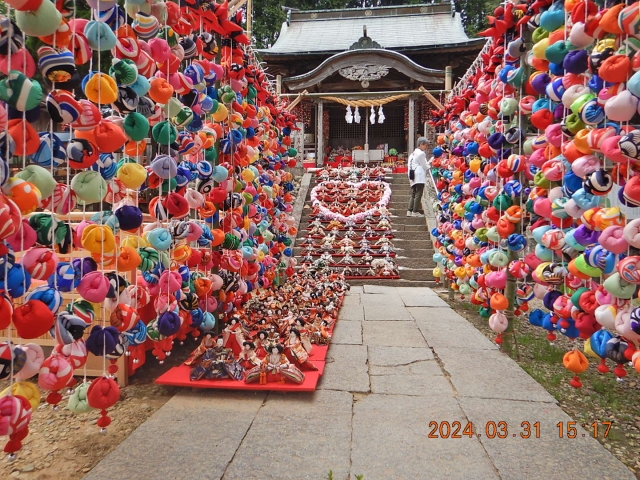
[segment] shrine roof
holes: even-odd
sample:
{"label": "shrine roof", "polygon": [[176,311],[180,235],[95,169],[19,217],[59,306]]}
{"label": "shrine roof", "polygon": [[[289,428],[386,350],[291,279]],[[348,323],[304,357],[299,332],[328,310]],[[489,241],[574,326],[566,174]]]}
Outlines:
{"label": "shrine roof", "polygon": [[453,12],[449,2],[432,4],[356,9],[302,11],[291,11],[290,21],[283,23],[279,37],[271,48],[258,50],[264,57],[297,54],[309,54],[332,53],[348,50],[363,34],[363,27],[366,27],[367,35],[384,49],[403,50],[429,49],[468,45],[471,49],[485,43],[485,38],[471,39],[465,33],[459,13]]}

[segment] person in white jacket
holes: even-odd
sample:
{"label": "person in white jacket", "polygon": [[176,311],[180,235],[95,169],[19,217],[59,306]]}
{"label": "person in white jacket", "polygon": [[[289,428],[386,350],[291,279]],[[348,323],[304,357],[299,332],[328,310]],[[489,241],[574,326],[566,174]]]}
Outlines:
{"label": "person in white jacket", "polygon": [[[428,165],[425,153],[428,147],[428,140],[421,136],[417,141],[417,148],[410,154],[408,162],[408,167],[411,189],[411,195],[407,213],[407,217],[424,217],[422,202],[422,198],[426,181]],[[411,179],[411,173],[413,170],[413,179]]]}

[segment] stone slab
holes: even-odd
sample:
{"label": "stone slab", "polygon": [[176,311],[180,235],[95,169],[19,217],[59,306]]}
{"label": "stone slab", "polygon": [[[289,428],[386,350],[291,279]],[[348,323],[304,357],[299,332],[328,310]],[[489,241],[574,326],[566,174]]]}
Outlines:
{"label": "stone slab", "polygon": [[355,295],[345,296],[342,306],[342,307],[346,307],[359,306],[361,303],[361,296],[363,295],[357,294],[353,294]]}
{"label": "stone slab", "polygon": [[416,308],[418,307],[411,308],[409,307],[406,309],[416,321],[422,321],[420,320],[431,321],[437,320],[442,323],[458,322],[459,323],[469,324],[469,322],[463,317],[447,306],[446,308],[435,307],[433,308]]}
{"label": "stone slab", "polygon": [[555,399],[551,395],[508,356],[497,350],[477,350],[470,352],[465,352],[457,348],[439,348],[434,350],[443,363],[445,371],[451,376],[451,380],[460,397],[477,397],[489,399],[503,399],[545,402],[555,403]]}
{"label": "stone slab", "polygon": [[[265,404],[256,417],[251,427],[224,476],[224,480],[314,480],[326,478],[331,469],[336,479],[348,478],[350,462],[351,428],[353,398],[351,393],[321,390],[311,394],[290,394],[284,395],[270,394]],[[198,451],[201,457],[208,457],[210,453],[205,442]],[[198,477],[190,475],[179,478],[218,478],[209,474]],[[183,468],[192,465],[173,460]]]}
{"label": "stone slab", "polygon": [[[260,409],[266,396],[264,392],[242,392],[205,391],[201,392],[180,392],[171,399],[108,455],[83,478],[87,480],[103,480],[107,478],[129,478],[133,472],[138,480],[177,479],[185,478],[185,467],[189,468],[188,478],[203,478],[216,479],[221,478],[228,464],[232,459],[257,413]],[[198,445],[199,441],[206,442],[206,455]]]}
{"label": "stone slab", "polygon": [[[476,431],[481,434],[480,440],[503,479],[526,479],[565,480],[569,478],[583,478],[586,472],[600,472],[595,475],[599,478],[632,480],[635,476],[618,460],[577,423],[576,428],[577,438],[567,438],[567,422],[573,420],[555,404],[488,399],[462,398],[459,403]],[[500,429],[500,435],[505,437],[504,428],[508,428],[505,438],[486,438],[486,422],[505,422]],[[524,421],[530,422],[530,438],[521,438],[521,433],[526,435]],[[558,422],[563,422],[563,439],[559,436]],[[535,422],[539,422],[539,439],[536,434]],[[490,425],[490,435],[494,431]]]}
{"label": "stone slab", "polygon": [[356,321],[339,320],[336,324],[334,328],[331,341],[331,345],[341,344],[356,345],[362,345],[362,322]]}
{"label": "stone slab", "polygon": [[442,376],[445,375],[435,360],[419,360],[417,361],[405,364],[389,366],[369,365],[369,372],[370,376],[395,375],[402,375],[411,376],[416,375],[429,376],[438,375]]}
{"label": "stone slab", "polygon": [[421,320],[416,322],[427,342],[429,346],[437,350],[439,347],[450,348],[458,348],[468,350],[497,350],[498,346],[479,331],[470,323],[465,321],[465,323],[455,321],[449,322],[433,319],[429,320]]}
{"label": "stone slab", "polygon": [[414,395],[418,396],[441,395],[453,396],[453,390],[447,378],[443,376],[441,369],[435,361],[421,361],[414,364],[394,367],[370,367],[371,392],[377,394],[402,395]]}
{"label": "stone slab", "polygon": [[354,321],[360,321],[364,320],[364,307],[361,305],[352,305],[348,306],[344,306],[340,309],[339,316],[339,320]]}
{"label": "stone slab", "polygon": [[391,306],[372,305],[368,303],[366,295],[362,300],[364,307],[364,319],[367,321],[412,321],[413,317],[409,313],[403,306],[397,306],[389,305]]}
{"label": "stone slab", "polygon": [[365,321],[363,324],[363,342],[367,345],[371,346],[375,345],[382,346],[413,347],[419,348],[428,346],[415,322],[398,321],[396,322],[374,321]]}
{"label": "stone slab", "polygon": [[331,345],[327,355],[327,361],[323,375],[320,380],[319,384],[319,388],[324,389],[366,393],[370,391],[370,385],[368,373],[367,356],[367,347],[363,345]]}
{"label": "stone slab", "polygon": [[347,292],[346,296],[357,295],[364,293],[364,289],[363,286],[351,286],[350,290]]}
{"label": "stone slab", "polygon": [[[448,307],[447,303],[434,293],[430,294],[428,293],[401,293],[400,297],[406,307]],[[431,289],[424,289],[427,290]]]}
{"label": "stone slab", "polygon": [[430,431],[428,427],[430,421],[466,422],[462,411],[456,402],[446,396],[433,396],[425,397],[394,395],[378,395],[372,394],[357,402],[354,407],[353,428],[352,475],[364,475],[364,479],[453,479],[480,480],[499,478],[478,440],[474,438],[453,439],[427,438]]}
{"label": "stone slab", "polygon": [[395,288],[395,287],[382,286],[372,285],[364,285],[363,287],[365,295],[366,294],[389,294],[394,292]]}
{"label": "stone slab", "polygon": [[365,294],[361,296],[361,303],[366,307],[385,308],[404,309],[404,304],[400,297],[396,293],[383,295],[381,294],[371,294],[369,295]]}
{"label": "stone slab", "polygon": [[430,348],[413,348],[389,346],[369,346],[368,350],[369,366],[391,367],[414,364],[415,363],[435,359]]}

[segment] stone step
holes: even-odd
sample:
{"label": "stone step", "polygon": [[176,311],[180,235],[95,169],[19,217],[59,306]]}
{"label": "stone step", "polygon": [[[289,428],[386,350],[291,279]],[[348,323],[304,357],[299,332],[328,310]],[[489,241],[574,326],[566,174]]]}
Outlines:
{"label": "stone step", "polygon": [[[396,223],[392,225],[392,229],[398,232],[412,232],[419,233],[421,232],[428,233],[426,230],[426,222],[421,225],[410,225],[398,224]],[[424,221],[426,219],[421,219]],[[397,235],[400,236],[402,235]]]}
{"label": "stone step", "polygon": [[427,269],[431,269],[435,268],[436,264],[431,258],[432,252],[429,257],[415,258],[402,258],[402,256],[395,258],[395,262],[400,266],[412,269],[412,270]]}
{"label": "stone step", "polygon": [[395,246],[400,248],[413,250],[416,249],[433,249],[433,243],[429,240],[415,239],[397,238],[393,238],[392,241]]}
{"label": "stone step", "polygon": [[401,279],[409,280],[428,281],[434,281],[432,273],[432,269],[415,269],[413,270],[403,269],[399,271]]}
{"label": "stone step", "polygon": [[416,241],[421,240],[425,241],[430,240],[430,234],[426,231],[414,231],[410,232],[402,231],[398,231],[394,232],[395,238],[392,240],[395,241],[398,239],[403,239],[411,241]]}
{"label": "stone step", "polygon": [[405,212],[405,216],[398,216],[394,218],[392,216],[392,227],[399,225],[403,225],[408,226],[408,225],[415,226],[419,226],[423,227],[426,225],[425,221],[425,217],[407,217]]}

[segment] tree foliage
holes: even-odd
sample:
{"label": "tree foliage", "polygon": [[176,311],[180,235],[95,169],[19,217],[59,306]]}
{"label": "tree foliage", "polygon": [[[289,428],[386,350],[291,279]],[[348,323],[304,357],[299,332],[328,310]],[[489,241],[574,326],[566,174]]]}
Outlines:
{"label": "tree foliage", "polygon": [[487,15],[492,14],[495,8],[500,4],[500,0],[455,0],[456,11],[460,13],[463,24],[466,32],[469,37],[475,37],[479,31],[483,30],[488,27]]}

